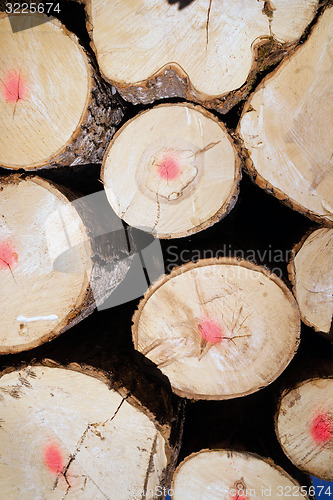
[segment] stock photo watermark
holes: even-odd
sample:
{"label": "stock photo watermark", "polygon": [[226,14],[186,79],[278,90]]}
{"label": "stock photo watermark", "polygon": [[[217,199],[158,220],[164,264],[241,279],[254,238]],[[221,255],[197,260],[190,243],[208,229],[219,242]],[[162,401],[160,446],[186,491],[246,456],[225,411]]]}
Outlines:
{"label": "stock photo watermark", "polygon": [[165,260],[166,272],[171,272],[174,267],[180,265],[190,262],[196,262],[201,259],[222,258],[234,258],[242,260],[246,260],[254,264],[265,266],[265,264],[269,263],[271,272],[282,278],[281,264],[288,262],[291,256],[291,250],[274,249],[271,244],[265,249],[246,249],[248,250],[239,249],[235,250],[231,244],[224,244],[218,250],[205,249],[203,250],[190,248],[179,250],[176,245],[171,245],[167,247]]}
{"label": "stock photo watermark", "polygon": [[[141,297],[152,283],[165,273],[164,261],[160,241],[151,234],[149,228],[138,228],[126,227],[122,221],[114,212],[109,204],[104,190],[75,200],[71,204],[79,215],[84,224],[89,240],[78,239],[77,223],[74,223],[69,215],[69,206],[57,208],[44,222],[44,231],[48,248],[48,256],[55,271],[70,274],[86,273],[89,278],[91,290],[98,310],[108,309]],[[82,255],[86,256],[83,261]]]}
{"label": "stock photo watermark", "polygon": [[[321,497],[323,495],[327,498],[333,498],[333,489],[330,485],[316,486],[283,485],[267,486],[262,485],[257,488],[218,488],[213,492],[219,496],[215,497],[224,500],[247,500],[251,498],[279,498],[292,497],[303,498],[307,496],[312,496],[317,495]],[[175,489],[170,489],[160,486],[158,486],[153,489],[143,490],[142,495],[154,498],[164,498],[167,493],[169,497],[173,497],[175,493]]]}
{"label": "stock photo watermark", "polygon": [[[14,0],[9,1],[7,0],[0,0],[0,11],[5,13],[9,16],[9,20],[13,33],[21,32],[38,26],[52,20],[49,16],[59,14],[61,11],[60,2],[22,1],[19,2]],[[26,14],[26,20],[21,17],[15,16],[15,14]]]}
{"label": "stock photo watermark", "polygon": [[[177,245],[170,245],[165,248],[163,254],[160,240],[155,235],[151,228],[135,228],[127,226],[114,212],[109,204],[104,190],[75,200],[71,204],[78,213],[86,228],[90,240],[78,242],[75,237],[77,227],[68,223],[69,218],[65,208],[60,208],[52,213],[43,224],[48,246],[48,253],[55,271],[66,273],[82,273],[82,252],[92,256],[84,262],[85,270],[90,280],[90,285],[98,311],[108,309],[141,297],[153,283],[166,273],[170,273],[174,267],[201,259],[219,258],[223,257],[240,259],[259,265],[270,264],[270,270],[281,279],[282,275],[281,264],[285,264],[290,259],[291,251],[275,249],[271,246],[261,250],[236,250],[229,244],[224,244],[218,250],[187,248],[180,249]],[[61,228],[62,236],[54,237],[55,228]],[[236,274],[241,272],[239,266],[233,266],[232,273]],[[112,281],[113,285],[106,295],[105,290]]]}

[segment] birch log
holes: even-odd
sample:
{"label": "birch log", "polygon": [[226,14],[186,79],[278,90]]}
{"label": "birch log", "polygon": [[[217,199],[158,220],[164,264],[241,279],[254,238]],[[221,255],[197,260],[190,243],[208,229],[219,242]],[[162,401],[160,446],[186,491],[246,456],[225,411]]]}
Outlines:
{"label": "birch log", "polygon": [[[32,348],[55,337],[94,311],[97,304],[102,302],[122,280],[130,266],[127,249],[126,235],[117,230],[105,245],[102,234],[100,239],[91,240],[92,225],[100,222],[94,220],[87,222],[85,210],[86,204],[81,207],[72,203],[73,195],[38,177],[23,177],[16,174],[0,180],[0,285],[2,292],[2,299],[0,305],[0,314],[2,318],[0,329],[0,354],[17,352]],[[113,217],[110,209],[109,217]]]}
{"label": "birch log", "polygon": [[284,392],[281,397],[276,415],[276,433],[284,451],[291,461],[301,470],[316,477],[329,481],[333,481],[333,377],[321,377],[308,379]]}
{"label": "birch log", "polygon": [[[20,169],[31,170],[46,166],[59,166],[101,162],[106,147],[123,115],[123,110],[114,88],[104,83],[95,68],[89,55],[83,48],[74,34],[69,32],[58,20],[39,14],[19,14],[10,16],[0,13],[0,113],[1,117],[0,134],[0,166],[11,169]],[[42,24],[37,23],[42,19],[48,19]]]}
{"label": "birch log", "polygon": [[195,399],[226,399],[250,394],[266,386],[278,377],[292,359],[299,344],[300,320],[297,304],[291,293],[281,280],[261,268],[246,261],[225,258],[203,260],[181,266],[159,280],[146,293],[133,317],[132,335],[135,348],[158,366],[164,375],[168,376],[173,391],[180,396]]}
{"label": "birch log", "polygon": [[317,331],[322,332],[333,341],[332,335],[333,301],[333,230],[329,228],[320,228],[308,235],[294,248],[291,260],[289,266],[289,275],[294,288],[294,293],[300,308],[302,320]]}
{"label": "birch log", "polygon": [[210,450],[206,449],[190,455],[178,466],[175,472],[171,488],[172,500],[188,500],[195,499],[216,500],[217,498],[229,500],[239,500],[262,499],[269,497],[276,499],[294,497],[308,500],[305,487],[302,494],[301,486],[282,469],[274,464],[271,460],[265,459],[251,453],[228,450]]}
{"label": "birch log", "polygon": [[[318,0],[303,0],[264,2],[251,2],[220,0],[202,0],[188,3],[181,8],[174,2],[163,0],[136,0],[131,2],[103,0],[88,0],[86,4],[88,19],[87,27],[91,34],[92,42],[103,76],[114,84],[125,99],[135,103],[147,103],[163,98],[176,96],[200,102],[206,101],[208,105],[224,112],[230,107],[225,101],[227,94],[241,87],[261,70],[270,63],[272,48],[276,49],[280,58],[285,48],[298,41],[315,14],[318,6]],[[261,52],[255,49],[264,45]],[[231,100],[236,103],[232,95]]]}
{"label": "birch log", "polygon": [[241,120],[239,130],[249,154],[248,169],[256,183],[273,194],[293,208],[316,220],[332,225],[333,217],[333,164],[332,160],[333,138],[330,132],[333,118],[332,79],[333,72],[332,59],[332,37],[333,9],[329,8],[324,12],[307,41],[301,46],[272,73],[266,77],[245,106]]}
{"label": "birch log", "polygon": [[110,143],[103,162],[102,177],[109,201],[114,211],[131,226],[138,227],[154,234],[159,238],[173,238],[186,236],[204,229],[218,221],[232,209],[237,199],[240,176],[240,160],[232,140],[223,124],[201,107],[188,104],[164,104],[139,114],[121,128]]}
{"label": "birch log", "polygon": [[0,452],[1,456],[0,471],[0,485],[2,498],[33,500],[45,498],[49,500],[64,498],[86,500],[112,499],[117,500],[145,498],[150,500],[158,497],[158,488],[165,488],[165,481],[174,451],[170,444],[170,423],[161,426],[145,408],[129,394],[120,388],[115,389],[103,372],[79,365],[59,366],[49,361],[41,365],[33,365],[19,370],[7,369],[0,378],[0,409],[1,429]]}

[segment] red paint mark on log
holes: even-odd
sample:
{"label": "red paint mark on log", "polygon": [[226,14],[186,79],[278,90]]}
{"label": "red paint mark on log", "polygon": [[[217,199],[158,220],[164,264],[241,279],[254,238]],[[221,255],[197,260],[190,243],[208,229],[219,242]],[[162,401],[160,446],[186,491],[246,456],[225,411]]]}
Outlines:
{"label": "red paint mark on log", "polygon": [[44,450],[44,460],[45,464],[50,471],[55,474],[60,474],[64,467],[64,464],[62,454],[59,448],[56,444],[49,444]]}
{"label": "red paint mark on log", "polygon": [[199,330],[200,334],[205,341],[212,344],[215,344],[219,342],[223,339],[223,335],[221,327],[213,320],[206,318],[200,322],[199,326]]}
{"label": "red paint mark on log", "polygon": [[180,169],[179,164],[176,158],[169,154],[165,154],[162,158],[160,163],[159,166],[159,174],[161,178],[168,180],[173,180],[179,177],[180,173]]}
{"label": "red paint mark on log", "polygon": [[14,265],[18,262],[18,255],[15,251],[13,243],[8,240],[4,242],[0,242],[0,269],[12,269]]}
{"label": "red paint mark on log", "polygon": [[26,96],[27,91],[27,87],[26,83],[18,71],[13,70],[5,76],[2,82],[3,83],[2,87],[2,91],[3,97],[7,102],[15,104],[20,100],[24,100]]}
{"label": "red paint mark on log", "polygon": [[326,414],[319,414],[312,420],[310,429],[313,439],[318,443],[322,443],[324,444],[330,441],[333,437],[333,423],[331,418]]}

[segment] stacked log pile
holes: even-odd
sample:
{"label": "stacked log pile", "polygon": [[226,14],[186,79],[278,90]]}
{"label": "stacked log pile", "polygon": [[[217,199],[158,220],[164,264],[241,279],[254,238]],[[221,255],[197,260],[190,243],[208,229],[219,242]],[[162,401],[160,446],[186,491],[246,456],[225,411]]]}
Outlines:
{"label": "stacked log pile", "polygon": [[[0,434],[0,492],[4,498],[155,500],[159,498],[249,500],[256,498],[315,498],[311,477],[333,481],[333,331],[332,232],[333,228],[332,97],[332,8],[330,0],[284,0],[252,2],[217,0],[89,0],[75,3],[63,0],[56,3],[0,3]],[[325,486],[325,499],[333,495],[333,487]]]}

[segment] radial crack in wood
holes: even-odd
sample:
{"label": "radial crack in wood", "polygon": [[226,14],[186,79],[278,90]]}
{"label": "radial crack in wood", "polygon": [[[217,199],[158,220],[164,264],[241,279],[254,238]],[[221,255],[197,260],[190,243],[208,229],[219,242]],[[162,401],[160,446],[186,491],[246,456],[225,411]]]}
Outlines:
{"label": "radial crack in wood", "polygon": [[333,315],[333,229],[327,228],[322,228],[312,232],[299,244],[295,247],[291,261],[288,268],[290,278],[293,284],[294,292],[296,298],[300,309],[302,320],[317,331],[329,334],[331,328]]}
{"label": "radial crack in wood", "polygon": [[[0,330],[0,354],[16,352],[32,348],[57,336],[87,316],[108,297],[125,276],[130,266],[130,259],[126,252],[127,244],[125,235],[118,230],[108,236],[108,240],[89,239],[93,228],[97,228],[98,222],[93,218],[88,222],[88,207],[85,211],[86,204],[80,200],[80,213],[71,193],[36,176],[24,178],[17,174],[0,180],[1,197],[0,202],[0,285],[2,292],[0,307],[0,313],[2,320]],[[110,209],[109,218],[115,217],[121,227],[121,222]],[[106,208],[110,208],[106,201]]]}
{"label": "radial crack in wood", "polygon": [[297,304],[291,293],[281,280],[263,269],[248,262],[225,258],[204,260],[179,267],[169,275],[163,277],[151,287],[142,300],[133,318],[132,336],[135,348],[156,364],[169,379],[173,391],[180,396],[195,399],[227,399],[252,393],[266,386],[278,377],[292,359],[299,345],[300,319]]}
{"label": "radial crack in wood", "polygon": [[102,74],[115,85],[124,98],[135,103],[141,102],[145,103],[167,97],[184,97],[190,100],[205,101],[225,94],[242,86],[254,65],[252,48],[255,43],[272,38],[281,44],[296,42],[313,18],[318,6],[318,0],[276,0],[272,9],[265,9],[264,3],[255,1],[244,4],[243,0],[203,0],[192,2],[183,9],[179,9],[165,0],[136,0],[131,2],[103,0],[89,0],[86,4],[88,16],[87,29],[91,32],[92,42]]}
{"label": "radial crack in wood", "polygon": [[268,497],[275,498],[289,498],[292,491],[292,497],[307,499],[307,495],[301,493],[301,486],[282,469],[274,464],[271,460],[265,459],[251,453],[240,452],[218,449],[220,450],[202,450],[187,457],[176,469],[171,488],[172,500],[189,500],[196,499],[215,500],[219,498],[231,500],[242,500],[259,499]]}
{"label": "radial crack in wood", "polygon": [[291,461],[301,470],[316,477],[329,481],[333,481],[333,378],[316,378],[307,380],[286,391],[282,395],[276,415],[276,430],[277,436],[284,451]]}
{"label": "radial crack in wood", "polygon": [[19,370],[5,372],[0,379],[1,419],[0,462],[0,479],[1,493],[4,498],[20,498],[23,490],[25,500],[71,498],[80,500],[103,499],[123,500],[133,498],[153,499],[169,464],[170,448],[163,431],[143,407],[129,395],[125,396],[110,387],[110,381],[100,372],[74,365],[65,368],[48,364],[48,366],[35,365]]}
{"label": "radial crack in wood", "polygon": [[230,136],[222,123],[201,107],[188,104],[167,104],[155,107],[138,115],[123,126],[114,137],[109,146],[103,162],[102,177],[109,201],[115,212],[129,224],[152,233],[160,238],[173,238],[185,236],[202,230],[218,221],[232,209],[238,196],[238,184],[240,177],[240,159]]}
{"label": "radial crack in wood", "polygon": [[324,12],[307,41],[301,46],[272,74],[265,78],[245,107],[241,120],[239,130],[249,154],[248,168],[255,181],[261,186],[295,209],[300,211],[312,218],[333,224],[333,163],[332,159],[333,137],[330,133],[333,116],[332,81],[333,70],[332,47],[333,8]]}
{"label": "radial crack in wood", "polygon": [[[1,117],[0,136],[0,165],[6,168],[31,170],[46,166],[59,166],[101,162],[106,147],[123,115],[122,107],[114,89],[103,82],[94,68],[91,58],[79,43],[75,35],[67,30],[58,20],[39,14],[23,14],[11,16],[0,14],[0,44],[2,49],[0,56],[0,113]],[[48,20],[41,24],[36,25],[36,17]]]}

